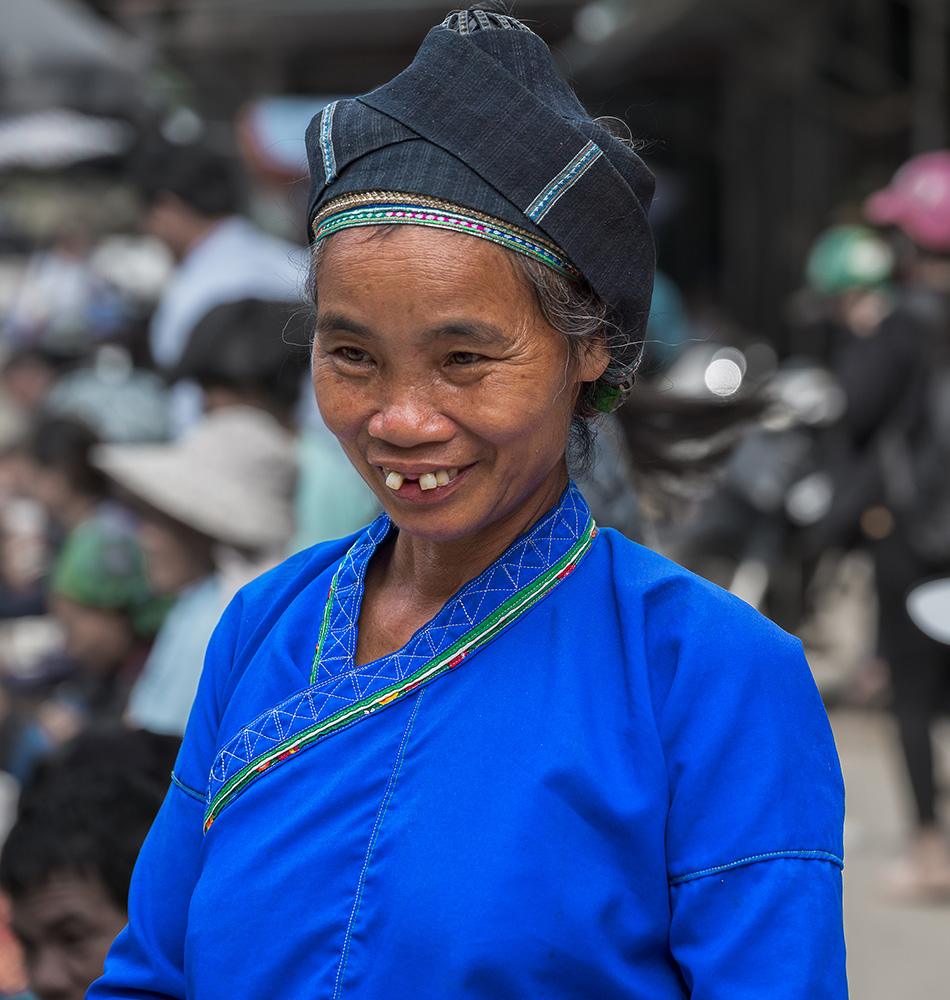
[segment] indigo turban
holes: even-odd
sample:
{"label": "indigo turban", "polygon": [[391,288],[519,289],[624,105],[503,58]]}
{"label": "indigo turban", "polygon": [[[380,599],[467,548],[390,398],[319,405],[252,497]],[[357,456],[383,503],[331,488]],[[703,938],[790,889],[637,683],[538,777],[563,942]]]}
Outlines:
{"label": "indigo turban", "polygon": [[429,32],[411,65],[388,84],[359,98],[334,102],[313,119],[306,136],[311,178],[308,227],[312,240],[352,226],[406,222],[468,232],[535,258],[572,278],[582,276],[608,305],[616,328],[608,331],[613,383],[620,385],[635,372],[649,310],[654,270],[654,247],[646,215],[653,194],[653,177],[635,152],[589,116],[558,71],[544,41],[515,18],[483,11],[456,12]]}

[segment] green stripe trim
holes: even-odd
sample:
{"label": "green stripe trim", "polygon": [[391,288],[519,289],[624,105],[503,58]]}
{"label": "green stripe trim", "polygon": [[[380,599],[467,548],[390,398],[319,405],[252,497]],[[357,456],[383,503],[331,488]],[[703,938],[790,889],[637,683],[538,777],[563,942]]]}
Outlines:
{"label": "green stripe trim", "polygon": [[311,670],[310,679],[311,686],[315,683],[325,640],[327,634],[340,573],[346,560],[345,556],[332,579],[325,608],[320,631]]}
{"label": "green stripe trim", "polygon": [[228,802],[273,765],[293,755],[333,733],[403,698],[458,666],[464,659],[496,637],[542,599],[573,571],[590,548],[598,532],[594,520],[590,518],[584,532],[567,553],[542,575],[512,596],[482,622],[477,625],[448,648],[409,676],[337,712],[298,734],[287,739],[265,754],[250,762],[223,785],[208,807],[203,828],[206,832]]}

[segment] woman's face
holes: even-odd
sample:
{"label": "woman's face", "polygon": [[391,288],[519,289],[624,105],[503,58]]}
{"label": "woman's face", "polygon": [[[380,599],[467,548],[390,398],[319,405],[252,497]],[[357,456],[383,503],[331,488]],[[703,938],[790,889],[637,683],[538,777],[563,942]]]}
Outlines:
{"label": "woman's face", "polygon": [[41,1000],[81,1000],[92,982],[102,974],[105,957],[114,939],[127,923],[127,914],[117,906],[101,879],[96,875],[83,876],[64,873],[50,875],[46,881],[19,894],[12,904],[12,928],[23,946],[30,989]]}
{"label": "woman's face", "polygon": [[175,594],[214,572],[212,553],[214,543],[207,537],[180,523],[164,517],[160,513],[148,510],[143,515],[138,534],[145,559],[146,576],[153,591],[158,594],[166,595]]}
{"label": "woman's face", "polygon": [[438,542],[458,539],[486,529],[517,534],[555,503],[566,483],[564,452],[579,383],[597,378],[606,364],[605,352],[592,350],[580,361],[572,361],[565,338],[546,323],[529,288],[500,248],[479,238],[413,226],[402,226],[384,233],[350,229],[331,237],[317,271],[318,315],[313,358],[313,375],[317,400],[324,420],[401,531]]}
{"label": "woman's face", "polygon": [[119,670],[134,648],[136,640],[131,622],[126,614],[120,611],[104,608],[96,608],[81,604],[61,595],[53,595],[51,599],[51,610],[62,626],[65,634],[65,648],[68,655],[88,674],[100,677],[112,676]]}

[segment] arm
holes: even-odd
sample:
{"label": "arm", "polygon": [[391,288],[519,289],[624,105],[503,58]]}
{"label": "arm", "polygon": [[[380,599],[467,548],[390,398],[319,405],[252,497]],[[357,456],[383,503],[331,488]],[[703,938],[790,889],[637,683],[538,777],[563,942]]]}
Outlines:
{"label": "arm", "polygon": [[240,613],[240,602],[237,598],[225,613],[210,642],[201,681],[167,796],[138,858],[131,884],[129,903],[129,924],[116,940],[106,960],[104,975],[88,989],[89,1000],[112,998],[185,998],[187,991],[184,969],[184,945],[190,899],[199,874],[205,791],[222,708],[220,691],[228,680]]}
{"label": "arm", "polygon": [[841,901],[843,786],[830,728],[799,643],[730,598],[726,606],[711,607],[706,621],[700,620],[678,647],[674,672],[657,715],[668,764],[671,798],[666,837],[671,911],[670,946],[695,1000],[845,1000],[847,993]]}
{"label": "arm", "polygon": [[694,1000],[847,1000],[847,990],[841,912],[841,873],[836,860],[780,854],[776,856],[685,880],[671,886],[672,921],[670,943]]}

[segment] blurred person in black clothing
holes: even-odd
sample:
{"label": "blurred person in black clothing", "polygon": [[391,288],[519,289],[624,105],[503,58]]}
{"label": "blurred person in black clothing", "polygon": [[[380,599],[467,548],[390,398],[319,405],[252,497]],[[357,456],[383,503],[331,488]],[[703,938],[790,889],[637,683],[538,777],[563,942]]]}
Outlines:
{"label": "blurred person in black clothing", "polygon": [[823,441],[824,465],[834,481],[828,513],[803,535],[806,547],[816,554],[830,546],[850,547],[890,532],[891,513],[883,508],[886,476],[882,458],[883,442],[914,422],[926,343],[925,333],[919,321],[908,311],[893,281],[895,255],[886,240],[867,227],[841,224],[825,231],[814,241],[806,263],[807,288],[825,304],[830,330],[827,362],[845,395],[846,406],[842,416]]}
{"label": "blurred person in black clothing", "polygon": [[880,605],[879,642],[890,668],[894,710],[914,800],[917,823],[911,851],[891,872],[887,888],[899,898],[950,901],[950,845],[938,824],[931,723],[945,709],[950,691],[950,650],[924,635],[911,621],[905,604],[908,591],[923,579],[950,571],[950,151],[944,150],[918,155],[901,166],[888,187],[872,195],[863,206],[866,218],[874,224],[894,227],[901,256],[901,300],[895,316],[901,334],[918,349],[917,368],[881,442],[886,518],[874,551]]}
{"label": "blurred person in black clothing", "polygon": [[[927,520],[921,489],[934,470],[925,469],[930,448],[929,389],[950,318],[946,303],[920,282],[914,266],[919,253],[907,244],[901,282],[898,256],[881,235],[863,226],[833,226],[817,239],[808,257],[808,287],[826,300],[833,328],[828,361],[846,397],[846,412],[824,441],[824,464],[833,485],[828,515],[802,533],[803,543],[814,555],[829,547],[866,546],[873,557],[878,614],[877,648],[889,678],[891,699],[915,807],[915,829],[910,852],[888,872],[885,887],[890,896],[906,900],[950,899],[950,849],[937,823],[931,725],[950,693],[949,651],[919,631],[907,613],[905,599],[912,585],[939,571],[943,562],[937,545],[920,545],[916,536]],[[946,247],[950,254],[950,216],[947,212]],[[942,255],[928,254],[931,263]]]}

